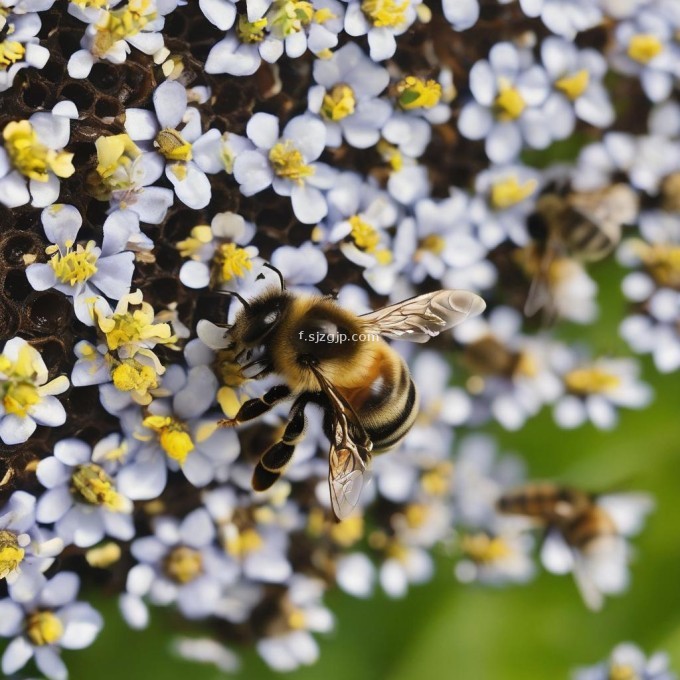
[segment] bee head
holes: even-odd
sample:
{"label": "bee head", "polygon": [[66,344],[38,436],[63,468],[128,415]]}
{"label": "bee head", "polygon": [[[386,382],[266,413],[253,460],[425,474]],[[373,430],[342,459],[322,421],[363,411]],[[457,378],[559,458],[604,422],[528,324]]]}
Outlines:
{"label": "bee head", "polygon": [[238,345],[246,347],[256,347],[262,345],[282,320],[284,312],[292,300],[290,295],[284,291],[277,290],[273,292],[267,292],[249,302],[237,316],[230,333]]}

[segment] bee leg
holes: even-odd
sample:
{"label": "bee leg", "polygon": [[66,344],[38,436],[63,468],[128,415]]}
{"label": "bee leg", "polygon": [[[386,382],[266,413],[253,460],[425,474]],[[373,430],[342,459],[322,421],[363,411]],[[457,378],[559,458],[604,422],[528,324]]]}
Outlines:
{"label": "bee leg", "polygon": [[242,404],[238,412],[234,418],[228,419],[223,419],[217,422],[220,427],[231,427],[256,418],[271,410],[274,406],[290,397],[291,391],[287,385],[276,385],[266,392],[262,397],[251,399]]}
{"label": "bee leg", "polygon": [[252,484],[253,489],[257,491],[263,491],[269,488],[279,477],[292,458],[296,445],[302,438],[306,429],[307,422],[304,410],[310,399],[303,393],[294,403],[289,414],[289,418],[281,439],[270,447],[264,452],[253,473]]}

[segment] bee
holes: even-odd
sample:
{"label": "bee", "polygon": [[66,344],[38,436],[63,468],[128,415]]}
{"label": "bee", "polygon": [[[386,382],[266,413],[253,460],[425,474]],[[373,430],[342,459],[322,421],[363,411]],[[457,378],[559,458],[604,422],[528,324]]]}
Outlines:
{"label": "bee", "polygon": [[245,377],[258,379],[273,373],[280,375],[284,383],[272,387],[262,397],[245,401],[234,418],[221,421],[221,426],[234,426],[259,417],[281,402],[293,400],[282,438],[263,453],[253,473],[252,486],[257,491],[267,490],[282,475],[306,429],[305,407],[311,403],[319,405],[324,412],[323,429],[331,444],[329,455],[329,485],[333,512],[338,520],[346,518],[358,503],[372,455],[392,449],[404,438],[413,425],[418,412],[418,395],[405,362],[384,338],[422,342],[485,310],[485,302],[474,293],[458,290],[442,290],[418,296],[360,316],[341,307],[333,298],[295,293],[286,290],[282,275],[278,271],[281,287],[269,288],[249,302],[238,296],[243,306],[225,333],[227,349],[234,352]]}
{"label": "bee", "polygon": [[646,494],[611,494],[599,496],[574,488],[548,483],[534,483],[507,492],[497,500],[497,510],[504,514],[525,516],[546,529],[541,554],[542,562],[550,572],[562,574],[572,571],[578,588],[587,606],[598,611],[603,605],[603,595],[621,592],[628,583],[628,563],[630,552],[626,538],[640,530],[643,518],[652,508],[652,500]]}
{"label": "bee", "polygon": [[550,281],[550,269],[558,259],[569,257],[582,262],[595,262],[603,259],[612,252],[621,240],[622,225],[635,221],[639,203],[637,195],[627,184],[619,183],[600,190],[568,193],[548,192],[538,198],[535,211],[529,218],[529,230],[536,239],[539,260],[524,307],[524,313],[531,317],[543,308],[552,309]]}

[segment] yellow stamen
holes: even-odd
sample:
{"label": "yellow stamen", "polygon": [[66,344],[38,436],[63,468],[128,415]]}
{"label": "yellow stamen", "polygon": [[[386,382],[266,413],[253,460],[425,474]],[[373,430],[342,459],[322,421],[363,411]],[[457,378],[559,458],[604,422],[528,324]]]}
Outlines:
{"label": "yellow stamen", "polygon": [[329,8],[322,8],[314,11],[313,22],[318,24],[322,24],[337,17]]}
{"label": "yellow stamen", "polygon": [[119,561],[122,555],[121,547],[117,543],[109,542],[86,551],[85,557],[88,564],[92,567],[101,569],[105,569]]}
{"label": "yellow stamen", "polygon": [[630,58],[642,64],[647,64],[663,51],[664,47],[660,40],[653,35],[647,34],[639,34],[631,37],[627,49],[627,53]]}
{"label": "yellow stamen", "polygon": [[165,559],[164,568],[165,572],[169,578],[180,584],[185,584],[194,580],[203,573],[203,564],[201,552],[185,546],[180,546],[173,549]]}
{"label": "yellow stamen", "polygon": [[119,41],[135,36],[145,28],[149,23],[157,18],[157,13],[154,9],[151,0],[130,0],[125,8],[105,12],[96,25],[97,32],[93,41],[92,52],[96,57],[102,57]]}
{"label": "yellow stamen", "polygon": [[393,171],[397,172],[403,168],[403,158],[401,153],[397,147],[390,144],[382,138],[377,145],[377,149],[384,161],[388,163]]}
{"label": "yellow stamen", "polygon": [[429,252],[440,256],[445,250],[446,242],[444,238],[437,234],[430,234],[421,240],[419,246],[419,250]]}
{"label": "yellow stamen", "polygon": [[336,122],[354,114],[356,103],[353,90],[348,85],[342,84],[338,84],[333,87],[331,91],[326,93],[323,99],[321,110],[321,115],[327,120]]}
{"label": "yellow stamen", "polygon": [[109,201],[113,192],[134,191],[138,189],[138,179],[136,171],[137,161],[141,156],[141,151],[127,134],[100,136],[95,142],[98,163],[94,172],[88,176],[86,184],[87,191],[98,200]]}
{"label": "yellow stamen", "polygon": [[597,367],[577,369],[568,373],[564,377],[564,381],[567,388],[572,393],[585,396],[584,395],[605,393],[616,389],[621,383],[620,378]]}
{"label": "yellow stamen", "polygon": [[61,621],[52,611],[45,610],[32,613],[27,617],[26,626],[26,633],[33,644],[37,646],[41,646],[53,644],[59,640],[62,636],[64,631],[64,627]]}
{"label": "yellow stamen", "polygon": [[630,666],[622,664],[614,663],[610,668],[608,678],[608,680],[641,680],[640,677],[634,669]]}
{"label": "yellow stamen", "polygon": [[569,99],[573,101],[579,98],[585,91],[589,85],[590,75],[586,69],[582,69],[576,73],[562,78],[555,82],[555,87],[566,95]]}
{"label": "yellow stamen", "polygon": [[[67,244],[65,254],[58,250],[52,256],[49,262],[57,278],[62,282],[73,286],[77,283],[83,283],[92,277],[97,271],[96,263],[99,255],[93,251],[96,246],[95,241],[89,241],[85,246],[77,245],[74,251],[72,244]],[[54,250],[55,247],[47,249],[48,254]]]}
{"label": "yellow stamen", "polygon": [[34,363],[37,352],[27,344],[20,348],[16,361],[12,362],[3,355],[0,355],[0,372],[4,373],[4,378],[0,383],[0,394],[2,394],[3,405],[6,412],[23,418],[27,416],[29,408],[40,402],[40,394],[36,385],[37,373]]}
{"label": "yellow stamen", "polygon": [[145,393],[158,387],[158,375],[150,365],[144,365],[133,359],[127,359],[114,368],[111,375],[115,387],[119,390],[125,392],[136,392]]}
{"label": "yellow stamen", "polygon": [[412,76],[408,76],[397,85],[398,98],[398,102],[401,108],[405,110],[410,110],[420,108],[429,109],[438,104],[442,96],[442,89],[440,84],[433,80],[426,80]]}
{"label": "yellow stamen", "polygon": [[265,37],[265,29],[268,24],[267,18],[263,18],[255,21],[256,22],[249,22],[246,15],[240,15],[238,21],[236,29],[237,34],[241,42],[246,44],[259,43],[263,41]]}
{"label": "yellow stamen", "polygon": [[201,251],[203,247],[211,242],[213,238],[211,227],[207,225],[198,225],[192,229],[190,235],[187,239],[177,242],[176,247],[182,257],[189,257],[193,259],[198,259]]}
{"label": "yellow stamen", "polygon": [[40,142],[38,136],[28,120],[7,123],[3,131],[6,152],[9,154],[11,165],[27,178],[42,182],[48,181],[50,171],[60,178],[70,177],[75,171],[72,162],[73,154],[62,151],[56,151],[47,147]]}
{"label": "yellow stamen", "polygon": [[114,512],[129,512],[131,508],[130,502],[116,491],[110,477],[100,466],[93,463],[76,466],[71,478],[71,493],[79,502],[89,505],[100,506]]}
{"label": "yellow stamen", "polygon": [[17,62],[21,61],[25,54],[25,47],[20,43],[15,41],[5,40],[0,43],[0,69],[7,70],[8,67]]}
{"label": "yellow stamen", "polygon": [[24,558],[25,552],[19,545],[16,534],[7,530],[0,530],[0,579],[4,578],[8,575],[16,571]]}
{"label": "yellow stamen", "polygon": [[406,21],[406,11],[409,5],[409,1],[407,0],[399,4],[392,0],[364,0],[361,4],[361,9],[367,17],[372,23],[374,27],[386,27],[397,28],[403,25]]}
{"label": "yellow stamen", "polygon": [[417,529],[423,526],[426,522],[430,514],[427,506],[423,504],[411,503],[405,508],[405,516],[408,527],[412,529]]}
{"label": "yellow stamen", "polygon": [[316,172],[314,168],[304,163],[304,159],[301,153],[293,144],[289,139],[274,145],[269,153],[269,159],[277,176],[303,184],[305,178],[312,176]]}
{"label": "yellow stamen", "polygon": [[490,201],[493,208],[497,210],[502,210],[507,209],[521,202],[536,192],[539,183],[534,179],[530,179],[520,185],[517,175],[511,175],[507,179],[499,181],[493,184],[490,194]]}
{"label": "yellow stamen", "polygon": [[310,25],[314,17],[314,9],[312,3],[302,0],[278,0],[273,4],[268,16],[270,21],[269,25],[272,34],[280,38],[284,38],[300,31],[305,27]]}
{"label": "yellow stamen", "polygon": [[499,92],[494,103],[495,114],[497,119],[503,122],[515,120],[520,117],[526,106],[524,99],[518,90],[512,87],[511,83],[505,78],[499,78],[498,88]]}
{"label": "yellow stamen", "polygon": [[660,286],[671,288],[675,290],[680,290],[680,245],[668,244],[648,244],[640,240],[634,243],[635,249],[639,255],[645,267]]}
{"label": "yellow stamen", "polygon": [[167,128],[162,130],[157,134],[154,145],[165,158],[170,161],[190,161],[192,158],[192,147],[191,143],[187,142],[178,131],[174,129]]}
{"label": "yellow stamen", "polygon": [[263,546],[264,542],[259,533],[253,528],[246,528],[240,531],[233,525],[231,525],[232,531],[228,532],[224,542],[224,548],[227,553],[235,557],[241,558],[249,554],[258,550]]}
{"label": "yellow stamen", "polygon": [[155,432],[158,436],[158,440],[161,447],[170,458],[183,464],[189,454],[195,447],[193,442],[184,424],[178,420],[168,416],[159,416],[155,415],[144,418],[143,425]]}
{"label": "yellow stamen", "polygon": [[288,615],[288,623],[289,627],[293,630],[305,630],[307,623],[307,618],[304,611],[300,609],[294,608]]}
{"label": "yellow stamen", "polygon": [[342,547],[349,547],[354,544],[362,538],[364,533],[364,517],[360,514],[355,514],[339,523],[334,522],[330,526],[330,535],[333,542]]}
{"label": "yellow stamen", "polygon": [[380,243],[380,235],[376,229],[357,215],[354,215],[348,219],[351,226],[351,231],[350,236],[356,246],[361,250],[368,253],[374,253]]}
{"label": "yellow stamen", "polygon": [[479,564],[491,564],[509,556],[512,552],[506,542],[500,537],[492,537],[483,533],[464,535],[461,543],[461,547],[466,556]]}
{"label": "yellow stamen", "polygon": [[426,493],[430,496],[440,497],[445,495],[450,489],[451,482],[453,475],[453,465],[448,462],[442,462],[422,475],[420,482],[421,486]]}
{"label": "yellow stamen", "polygon": [[215,254],[214,258],[219,270],[219,276],[222,282],[230,281],[235,278],[243,278],[247,272],[252,270],[252,265],[251,256],[245,248],[242,248],[233,243],[226,243],[220,245]]}

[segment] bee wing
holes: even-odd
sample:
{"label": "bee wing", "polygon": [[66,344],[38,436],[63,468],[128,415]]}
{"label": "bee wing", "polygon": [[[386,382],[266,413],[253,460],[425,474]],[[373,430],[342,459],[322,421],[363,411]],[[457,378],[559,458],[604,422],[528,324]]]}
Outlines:
{"label": "bee wing", "polygon": [[368,459],[365,463],[356,444],[349,438],[345,441],[342,433],[340,423],[336,422],[336,438],[331,444],[329,455],[329,485],[330,495],[333,512],[339,521],[347,518],[358,504],[363,487],[368,477]]}
{"label": "bee wing", "polygon": [[574,551],[574,557],[573,572],[575,583],[584,602],[589,609],[593,611],[597,611],[601,610],[604,603],[604,596],[595,581],[588,563],[583,557]]}
{"label": "bee wing", "polygon": [[558,245],[555,239],[550,238],[547,243],[545,252],[540,259],[538,270],[532,280],[524,307],[524,314],[528,317],[534,316],[537,312],[544,308],[550,311],[553,305],[552,294],[550,288],[550,283],[549,279],[550,269],[558,254]]}
{"label": "bee wing", "polygon": [[[310,366],[322,390],[328,398],[332,416],[331,445],[329,453],[329,486],[332,509],[336,518],[342,520],[349,516],[358,503],[362,490],[367,479],[372,445],[355,411],[343,396],[325,377],[317,366]],[[362,443],[355,442],[349,428],[350,421],[354,426],[363,439]]]}
{"label": "bee wing", "polygon": [[366,333],[375,333],[391,339],[404,340],[422,343],[469,318],[479,315],[487,305],[481,297],[471,292],[462,290],[440,290],[415,297],[360,316]]}

